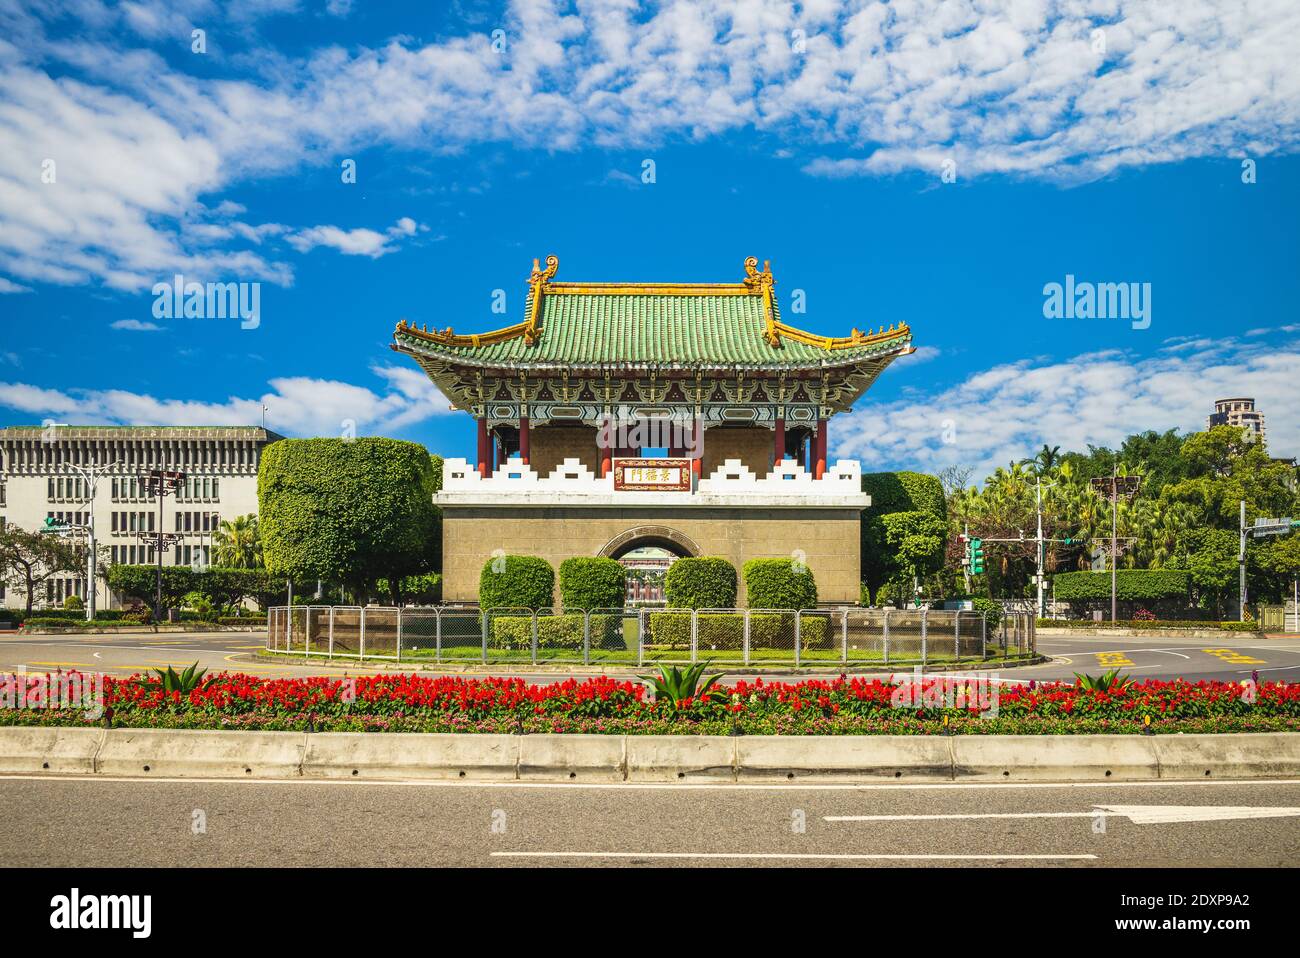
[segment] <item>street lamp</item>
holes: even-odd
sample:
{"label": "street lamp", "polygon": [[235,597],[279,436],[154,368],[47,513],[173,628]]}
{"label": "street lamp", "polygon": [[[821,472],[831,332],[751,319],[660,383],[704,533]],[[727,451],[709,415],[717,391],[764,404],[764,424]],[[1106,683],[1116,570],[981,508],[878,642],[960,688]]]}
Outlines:
{"label": "street lamp", "polygon": [[1127,502],[1137,494],[1141,481],[1141,475],[1118,475],[1118,469],[1114,466],[1111,477],[1099,477],[1091,479],[1091,484],[1101,497],[1109,500],[1112,506],[1111,571],[1111,621],[1115,622],[1117,618],[1116,583],[1117,548],[1117,503],[1122,496]]}
{"label": "street lamp", "polygon": [[156,496],[158,503],[157,529],[155,534],[140,534],[140,539],[153,538],[156,542],[156,599],[155,618],[160,620],[162,615],[162,557],[165,544],[179,540],[180,536],[176,534],[165,534],[163,530],[163,501],[166,496],[176,492],[185,482],[185,473],[177,471],[152,469],[141,471],[137,476],[146,496]]}

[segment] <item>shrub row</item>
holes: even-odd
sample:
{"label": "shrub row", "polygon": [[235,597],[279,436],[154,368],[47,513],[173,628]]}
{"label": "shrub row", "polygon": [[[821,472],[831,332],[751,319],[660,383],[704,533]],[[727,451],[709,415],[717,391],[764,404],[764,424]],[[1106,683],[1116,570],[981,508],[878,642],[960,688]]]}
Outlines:
{"label": "shrub row", "polygon": [[1260,630],[1257,622],[1222,621],[1216,620],[1118,620],[1113,623],[1109,621],[1038,619],[1036,624],[1041,628],[1102,629],[1113,628],[1121,628],[1138,630],[1147,629],[1217,629],[1225,631],[1254,632]]}
{"label": "shrub row", "polygon": [[[584,614],[562,614],[537,617],[537,640],[539,649],[581,649],[583,644]],[[492,616],[490,627],[490,647],[499,650],[527,650],[531,648],[532,616]],[[616,639],[621,643],[621,616],[597,614],[590,615],[591,648],[609,648]]]}
{"label": "shrub row", "polygon": [[[1116,597],[1120,601],[1157,601],[1162,599],[1185,598],[1190,594],[1190,575],[1187,571],[1168,569],[1120,569],[1115,572]],[[1076,571],[1057,574],[1054,578],[1055,600],[1068,602],[1109,599],[1111,595],[1111,572]]]}
{"label": "shrub row", "polygon": [[[744,640],[744,615],[737,613],[702,613],[697,616],[697,648],[702,651],[743,649]],[[771,613],[751,613],[750,618],[750,648],[775,648],[785,644],[794,649],[794,616]],[[690,649],[691,616],[682,613],[653,612],[649,614],[650,646],[677,649]],[[828,647],[828,624],[826,616],[800,615],[800,640],[803,650]]]}

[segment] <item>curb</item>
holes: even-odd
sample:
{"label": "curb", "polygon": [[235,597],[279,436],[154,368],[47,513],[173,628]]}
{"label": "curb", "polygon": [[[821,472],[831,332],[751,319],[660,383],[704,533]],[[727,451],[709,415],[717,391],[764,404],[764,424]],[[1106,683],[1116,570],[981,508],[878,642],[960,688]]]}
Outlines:
{"label": "curb", "polygon": [[787,736],[636,736],[585,734],[498,735],[490,734],[332,733],[61,728],[12,726],[0,728],[0,775],[97,775],[177,778],[510,781],[597,783],[750,783],[1079,782],[1276,778],[1300,777],[1300,733],[1256,733],[1144,736],[1129,735]]}

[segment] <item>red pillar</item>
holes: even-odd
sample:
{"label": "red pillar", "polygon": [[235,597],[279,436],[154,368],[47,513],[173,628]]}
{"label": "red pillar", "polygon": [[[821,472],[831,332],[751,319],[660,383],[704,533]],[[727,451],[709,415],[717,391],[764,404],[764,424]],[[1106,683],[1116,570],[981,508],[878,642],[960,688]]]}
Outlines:
{"label": "red pillar", "polygon": [[824,419],[819,419],[817,427],[814,458],[815,458],[814,479],[821,479],[824,475],[826,467],[827,451],[827,431],[828,421]]}
{"label": "red pillar", "polygon": [[487,476],[490,466],[489,461],[491,453],[486,417],[479,417],[477,421],[477,470],[481,476]]}
{"label": "red pillar", "polygon": [[704,427],[701,419],[697,416],[694,421],[693,427],[694,433],[694,443],[695,457],[692,461],[692,471],[697,479],[702,476],[702,464],[704,452]]}
{"label": "red pillar", "polygon": [[529,417],[523,414],[520,419],[520,456],[524,464],[528,464],[530,460],[530,444]]}
{"label": "red pillar", "polygon": [[775,419],[774,440],[774,451],[773,460],[774,466],[784,458],[785,454],[785,433],[784,420],[782,415],[778,415]]}
{"label": "red pillar", "polygon": [[604,448],[600,449],[600,477],[603,478],[610,474],[612,466],[612,450],[610,448],[615,440],[612,434],[612,423],[608,414],[605,418],[610,441]]}

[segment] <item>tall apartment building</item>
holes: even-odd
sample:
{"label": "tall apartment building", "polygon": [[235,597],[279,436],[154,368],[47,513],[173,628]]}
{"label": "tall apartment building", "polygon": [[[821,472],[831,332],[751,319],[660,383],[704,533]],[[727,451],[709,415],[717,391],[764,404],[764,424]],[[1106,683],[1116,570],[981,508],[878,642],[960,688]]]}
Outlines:
{"label": "tall apartment building", "polygon": [[[257,512],[257,473],[263,448],[283,437],[259,427],[120,427],[51,425],[0,428],[0,526],[13,523],[31,531],[41,528],[49,517],[79,525],[89,524],[92,509],[88,483],[76,467],[110,466],[97,480],[93,506],[95,535],[101,556],[106,548],[110,563],[155,563],[155,547],[138,535],[159,530],[158,498],[148,495],[140,476],[152,468],[185,473],[184,485],[162,499],[162,531],[181,535],[181,540],[164,551],[164,565],[190,565],[197,554],[210,563],[213,535],[220,521]],[[59,606],[67,595],[86,596],[85,572],[49,579],[33,604],[37,608]],[[0,582],[0,600],[6,608],[24,608],[27,598],[9,582]],[[110,596],[102,581],[97,584],[97,605],[111,608],[120,597]]]}
{"label": "tall apartment building", "polygon": [[1244,428],[1263,445],[1266,445],[1264,415],[1255,409],[1255,400],[1251,398],[1230,398],[1215,401],[1215,412],[1207,418],[1207,429],[1215,426],[1230,425]]}

